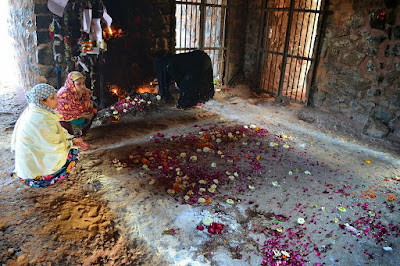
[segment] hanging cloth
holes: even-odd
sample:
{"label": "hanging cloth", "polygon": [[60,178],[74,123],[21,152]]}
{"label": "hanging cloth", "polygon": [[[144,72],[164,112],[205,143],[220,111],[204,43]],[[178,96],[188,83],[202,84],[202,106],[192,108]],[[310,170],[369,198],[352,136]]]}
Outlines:
{"label": "hanging cloth", "polygon": [[[92,9],[84,9],[83,12],[83,31],[87,33],[90,33],[90,31],[92,23],[92,19],[96,19],[93,15]],[[102,17],[103,21],[107,27],[110,27],[112,23],[112,19],[104,7],[103,17],[102,15]]]}
{"label": "hanging cloth", "polygon": [[53,13],[60,17],[63,17],[64,10],[69,0],[49,0],[48,3],[48,9]]}
{"label": "hanging cloth", "polygon": [[[48,7],[51,12],[61,17],[63,17],[64,10],[69,0],[48,0]],[[92,10],[90,9],[84,9],[83,15],[84,17],[84,25],[83,30],[88,33],[90,32],[90,28],[92,17]],[[105,6],[103,5],[102,19],[103,19],[107,27],[111,26],[112,22],[112,18],[111,17],[107,12]],[[97,11],[96,13],[101,13]]]}

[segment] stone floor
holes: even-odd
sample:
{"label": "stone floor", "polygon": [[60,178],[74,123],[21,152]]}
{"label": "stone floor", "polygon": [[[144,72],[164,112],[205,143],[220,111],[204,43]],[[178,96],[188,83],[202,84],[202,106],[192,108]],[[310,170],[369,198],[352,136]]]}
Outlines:
{"label": "stone floor", "polygon": [[[7,176],[12,169],[13,158],[8,148],[11,130],[5,130],[1,141],[2,159],[0,186],[0,261],[7,265],[81,264],[92,265],[108,264],[123,265],[271,265],[283,262],[294,265],[397,265],[399,260],[399,181],[395,179],[400,175],[399,144],[395,139],[372,139],[359,133],[360,124],[300,106],[277,104],[269,98],[253,98],[250,94],[227,91],[217,92],[216,98],[197,108],[179,110],[171,105],[161,105],[141,116],[126,115],[117,123],[95,125],[87,139],[92,145],[91,151],[84,152],[74,175],[54,187],[38,190],[27,188]],[[163,163],[153,155],[160,152],[174,159],[166,165],[178,174],[172,178],[188,175],[196,182],[192,194],[184,187],[176,189],[165,175],[160,175],[155,163]],[[206,219],[225,226],[221,234],[209,234]],[[3,113],[3,129],[17,114]],[[245,133],[230,140],[229,131],[233,129]],[[133,154],[147,165],[131,163]],[[197,150],[199,144],[208,143],[210,150]],[[200,193],[198,187],[204,187],[206,191]]]}

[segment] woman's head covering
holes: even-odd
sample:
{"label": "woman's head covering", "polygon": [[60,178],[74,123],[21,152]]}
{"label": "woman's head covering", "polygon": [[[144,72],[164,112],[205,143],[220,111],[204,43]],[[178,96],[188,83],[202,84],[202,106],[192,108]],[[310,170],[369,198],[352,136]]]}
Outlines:
{"label": "woman's head covering", "polygon": [[70,80],[75,81],[79,79],[80,78],[84,78],[83,74],[81,74],[81,73],[77,71],[72,71],[74,72],[70,72],[68,75],[67,79],[72,79]]}
{"label": "woman's head covering", "polygon": [[[84,77],[81,73],[77,71],[73,71],[68,74],[63,87],[67,90],[70,91],[76,91],[76,90],[75,86],[74,81],[78,80],[80,78],[84,78]],[[61,91],[63,89],[62,87]]]}
{"label": "woman's head covering", "polygon": [[57,90],[52,86],[51,85],[42,83],[43,84],[38,84],[36,85],[30,90],[26,93],[26,99],[28,103],[31,103],[39,107],[47,110],[53,113],[56,111],[47,106],[40,103],[40,101],[46,100],[47,98],[53,94],[57,93]]}
{"label": "woman's head covering", "polygon": [[74,71],[68,74],[63,87],[59,90],[57,94],[59,102],[57,110],[60,116],[61,121],[69,121],[73,120],[78,119],[83,112],[91,112],[93,104],[91,98],[91,90],[86,88],[83,92],[78,90],[73,82],[80,78],[85,78],[80,72]]}

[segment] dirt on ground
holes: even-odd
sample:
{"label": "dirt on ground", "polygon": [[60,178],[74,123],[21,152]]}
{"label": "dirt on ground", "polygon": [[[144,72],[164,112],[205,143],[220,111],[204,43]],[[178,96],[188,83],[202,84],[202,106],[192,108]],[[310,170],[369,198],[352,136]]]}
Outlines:
{"label": "dirt on ground", "polygon": [[299,105],[277,103],[265,95],[254,95],[245,87],[218,90],[214,99],[203,105],[186,110],[177,109],[173,104],[160,103],[140,115],[125,114],[117,123],[96,121],[85,140],[91,144],[91,150],[82,153],[78,165],[68,179],[51,187],[38,189],[27,187],[8,175],[13,169],[14,157],[9,147],[13,124],[24,107],[11,103],[3,108],[0,114],[1,121],[0,152],[2,162],[0,181],[0,263],[7,265],[276,265],[284,263],[288,265],[397,265],[400,258],[399,189],[400,180],[399,141],[394,136],[384,139],[373,139],[361,134],[362,123]]}

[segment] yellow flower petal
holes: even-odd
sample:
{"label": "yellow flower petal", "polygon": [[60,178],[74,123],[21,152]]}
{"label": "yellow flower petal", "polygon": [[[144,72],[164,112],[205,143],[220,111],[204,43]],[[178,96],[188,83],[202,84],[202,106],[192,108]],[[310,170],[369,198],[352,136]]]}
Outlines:
{"label": "yellow flower petal", "polygon": [[229,204],[234,204],[234,201],[232,199],[228,199],[225,201]]}
{"label": "yellow flower petal", "polygon": [[213,224],[214,220],[212,217],[204,217],[202,221],[202,223],[206,226],[210,226],[211,224],[212,222]]}
{"label": "yellow flower petal", "polygon": [[206,202],[205,198],[199,198],[198,201],[200,203],[205,203]]}

